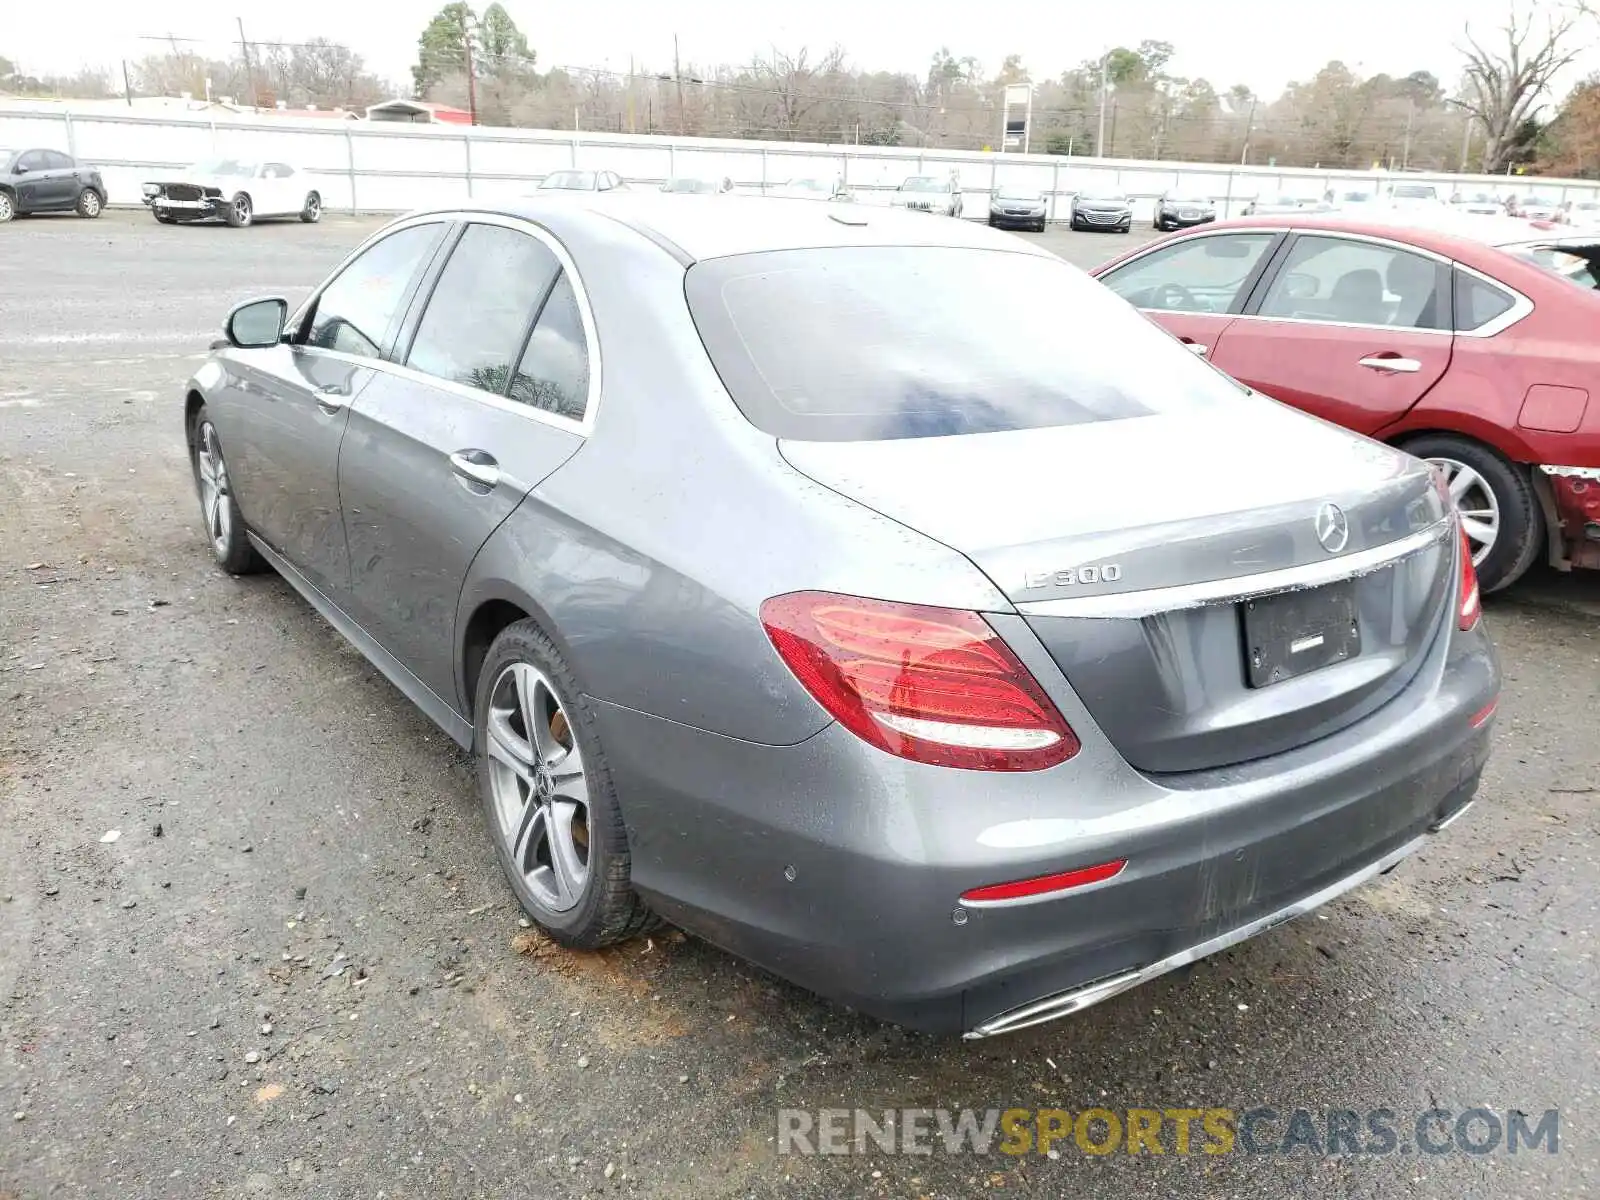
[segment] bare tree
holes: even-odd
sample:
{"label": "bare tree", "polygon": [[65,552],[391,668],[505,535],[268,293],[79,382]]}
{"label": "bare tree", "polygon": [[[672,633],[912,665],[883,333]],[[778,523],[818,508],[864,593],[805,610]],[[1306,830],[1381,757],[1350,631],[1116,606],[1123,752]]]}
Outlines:
{"label": "bare tree", "polygon": [[1461,51],[1465,58],[1463,91],[1453,102],[1481,124],[1486,137],[1482,155],[1482,169],[1490,174],[1504,169],[1520,150],[1519,142],[1528,123],[1540,112],[1552,80],[1578,57],[1582,49],[1575,32],[1582,10],[1566,6],[1520,9],[1513,2],[1506,24],[1497,31],[1501,41],[1495,49],[1488,48],[1467,30]]}

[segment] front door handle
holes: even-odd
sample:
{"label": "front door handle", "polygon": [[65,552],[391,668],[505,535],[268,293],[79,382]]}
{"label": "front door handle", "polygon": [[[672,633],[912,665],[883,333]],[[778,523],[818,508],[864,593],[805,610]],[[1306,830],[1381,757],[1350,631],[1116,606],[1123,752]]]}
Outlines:
{"label": "front door handle", "polygon": [[336,413],[347,407],[350,401],[349,394],[339,389],[330,388],[314,390],[313,396],[318,406],[325,412],[331,414]]}
{"label": "front door handle", "polygon": [[1419,360],[1397,356],[1375,355],[1358,360],[1361,366],[1384,373],[1415,373],[1421,370],[1422,364]]}
{"label": "front door handle", "polygon": [[484,450],[468,449],[450,453],[449,458],[452,469],[456,475],[473,484],[486,488],[494,488],[500,479],[500,471],[497,461]]}
{"label": "front door handle", "polygon": [[1208,354],[1209,348],[1207,345],[1196,342],[1186,338],[1181,339],[1181,341],[1188,349],[1198,356],[1204,357]]}

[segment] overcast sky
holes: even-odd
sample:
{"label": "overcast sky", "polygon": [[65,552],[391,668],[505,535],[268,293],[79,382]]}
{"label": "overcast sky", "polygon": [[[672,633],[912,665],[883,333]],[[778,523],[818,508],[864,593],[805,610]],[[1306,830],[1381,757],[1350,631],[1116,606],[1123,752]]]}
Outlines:
{"label": "overcast sky", "polygon": [[[1456,75],[1455,43],[1467,21],[1487,31],[1504,20],[1508,0],[1324,0],[1316,5],[1287,0],[1026,0],[1009,4],[923,0],[910,4],[881,0],[598,0],[577,4],[504,0],[535,49],[541,66],[572,65],[627,70],[630,56],[658,69],[670,64],[676,32],[686,64],[740,63],[775,44],[783,49],[843,47],[856,65],[924,74],[933,51],[946,44],[958,56],[973,55],[991,72],[1008,53],[1020,52],[1036,79],[1052,75],[1116,45],[1157,38],[1175,44],[1174,74],[1206,77],[1221,90],[1241,82],[1270,97],[1291,80],[1307,78],[1329,59],[1340,58],[1363,75],[1429,69],[1451,84]],[[234,11],[243,16],[251,40],[293,42],[318,34],[352,45],[378,74],[403,82],[415,57],[417,35],[443,0],[343,0],[273,0],[265,4],[218,5],[215,0],[81,0],[61,6],[1,0],[0,52],[35,72],[70,71],[84,62],[105,66],[160,48],[140,35],[175,35],[206,40],[205,51],[217,56],[238,45]],[[1600,69],[1600,58],[1591,58],[1586,70]]]}

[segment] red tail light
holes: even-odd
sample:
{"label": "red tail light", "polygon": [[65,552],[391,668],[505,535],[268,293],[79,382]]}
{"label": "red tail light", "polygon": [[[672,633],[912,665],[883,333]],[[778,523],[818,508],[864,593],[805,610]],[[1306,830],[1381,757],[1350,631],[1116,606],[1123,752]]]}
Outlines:
{"label": "red tail light", "polygon": [[981,770],[1037,771],[1076,755],[1081,744],[1034,678],[981,616],[975,612],[895,603],[821,592],[799,592],[769,599],[761,607],[761,620],[781,658],[813,697],[838,721],[868,743],[896,756],[929,764]]}
{"label": "red tail light", "polygon": [[1458,627],[1464,631],[1472,629],[1478,622],[1481,616],[1481,600],[1479,586],[1472,558],[1472,551],[1469,539],[1463,527],[1461,531],[1461,559],[1458,616]]}

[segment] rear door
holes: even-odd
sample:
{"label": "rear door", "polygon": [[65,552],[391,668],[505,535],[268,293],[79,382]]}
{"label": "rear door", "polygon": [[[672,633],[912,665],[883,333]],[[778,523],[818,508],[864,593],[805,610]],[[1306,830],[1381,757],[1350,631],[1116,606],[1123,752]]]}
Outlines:
{"label": "rear door", "polygon": [[1394,242],[1342,234],[1302,233],[1279,255],[1246,310],[1219,338],[1211,360],[1235,378],[1285,403],[1364,434],[1372,434],[1413,407],[1445,373],[1452,355],[1450,263]]}
{"label": "rear door", "polygon": [[78,169],[73,157],[54,150],[43,152],[45,159],[45,170],[42,174],[44,193],[47,205],[52,208],[69,208],[75,205],[79,189],[77,174]]}
{"label": "rear door", "polygon": [[1240,311],[1283,235],[1266,231],[1210,233],[1166,243],[1149,252],[1099,274],[1099,281],[1140,309],[1199,355],[1208,356]]}
{"label": "rear door", "polygon": [[533,488],[581,448],[599,386],[590,366],[594,341],[570,260],[554,241],[525,223],[476,219],[465,225],[441,270],[419,298],[386,369],[357,397],[339,463],[339,487],[350,549],[354,613],[363,626],[439,697],[455,708],[454,624],[460,592],[469,564],[493,531]]}

